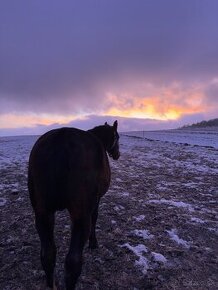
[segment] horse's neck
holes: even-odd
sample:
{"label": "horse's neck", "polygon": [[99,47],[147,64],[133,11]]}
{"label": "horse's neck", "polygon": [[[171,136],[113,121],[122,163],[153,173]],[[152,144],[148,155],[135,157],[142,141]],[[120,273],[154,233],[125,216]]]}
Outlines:
{"label": "horse's neck", "polygon": [[102,129],[100,125],[99,127],[96,127],[87,131],[91,132],[94,135],[101,141],[105,148],[105,150],[108,146],[107,141],[105,137],[105,135],[103,131],[103,127]]}

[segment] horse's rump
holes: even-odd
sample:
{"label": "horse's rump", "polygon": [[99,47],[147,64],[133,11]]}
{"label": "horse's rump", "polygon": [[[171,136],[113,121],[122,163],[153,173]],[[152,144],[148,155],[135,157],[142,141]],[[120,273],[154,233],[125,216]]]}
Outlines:
{"label": "horse's rump", "polygon": [[29,168],[29,185],[31,193],[30,195],[32,204],[34,208],[38,207],[53,211],[71,207],[78,208],[82,208],[84,202],[88,206],[96,202],[96,193],[104,194],[108,188],[110,180],[110,170],[107,156],[102,144],[95,136],[88,132],[73,128],[61,128],[49,132],[40,137],[34,146],[30,155]]}

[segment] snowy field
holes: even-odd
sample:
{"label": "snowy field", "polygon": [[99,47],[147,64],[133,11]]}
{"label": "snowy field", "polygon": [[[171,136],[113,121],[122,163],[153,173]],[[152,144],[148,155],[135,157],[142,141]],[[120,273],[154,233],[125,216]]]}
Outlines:
{"label": "snowy field", "polygon": [[[117,290],[128,289],[132,290],[153,289],[159,290],[164,289],[194,289],[199,290],[212,289],[218,289],[218,142],[217,133],[198,133],[170,131],[127,134],[121,134],[120,143],[121,158],[117,161],[111,161],[112,179],[110,190],[101,200],[97,230],[99,245],[99,249],[92,251],[86,248],[84,252],[84,262],[82,274],[78,283],[77,289],[86,289]],[[27,161],[31,148],[38,137],[31,136],[27,137],[0,137],[0,281],[0,289],[4,290],[21,289],[45,289],[44,275],[40,265],[39,252],[39,240],[35,230],[32,210],[29,202],[26,182],[27,174]],[[58,250],[56,273],[59,283],[59,289],[63,289],[63,262],[68,247],[70,226],[68,214],[64,211],[57,214],[56,225],[56,242]]]}
{"label": "snowy field", "polygon": [[152,140],[167,141],[179,144],[186,144],[199,146],[212,147],[218,149],[218,129],[216,126],[214,129],[210,128],[207,129],[209,130],[201,129],[187,129],[159,131],[141,131],[129,132],[125,133],[125,135],[132,136],[136,136]]}

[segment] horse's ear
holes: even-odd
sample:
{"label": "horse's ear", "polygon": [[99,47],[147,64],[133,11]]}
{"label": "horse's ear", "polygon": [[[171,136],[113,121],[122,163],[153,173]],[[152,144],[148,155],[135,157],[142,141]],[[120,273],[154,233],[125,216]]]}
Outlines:
{"label": "horse's ear", "polygon": [[105,124],[106,125],[108,125],[106,121]]}
{"label": "horse's ear", "polygon": [[118,121],[116,120],[113,125],[114,129],[117,130],[118,125]]}

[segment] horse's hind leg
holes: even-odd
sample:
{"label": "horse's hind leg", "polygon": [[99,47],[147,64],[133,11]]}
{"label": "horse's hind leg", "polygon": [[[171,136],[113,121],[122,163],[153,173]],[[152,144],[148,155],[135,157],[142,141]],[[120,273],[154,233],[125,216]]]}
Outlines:
{"label": "horse's hind leg", "polygon": [[95,209],[92,214],[91,219],[91,231],[89,239],[89,248],[93,249],[98,248],[98,244],[96,236],[96,224],[98,216],[98,212],[99,202],[98,202]]}
{"label": "horse's hind leg", "polygon": [[90,228],[90,219],[91,218],[87,217],[86,218],[82,218],[74,220],[72,224],[71,237],[70,248],[65,261],[65,276],[66,290],[70,290],[74,289],[78,278],[80,276],[82,267],[82,255],[84,246],[89,236]]}
{"label": "horse's hind leg", "polygon": [[41,263],[46,275],[47,286],[51,288],[55,287],[54,282],[54,272],[56,256],[56,247],[54,241],[54,234],[53,236],[54,228],[54,214],[50,214],[46,213],[41,214],[35,213],[36,223],[36,228],[38,232],[40,238],[41,246]]}

